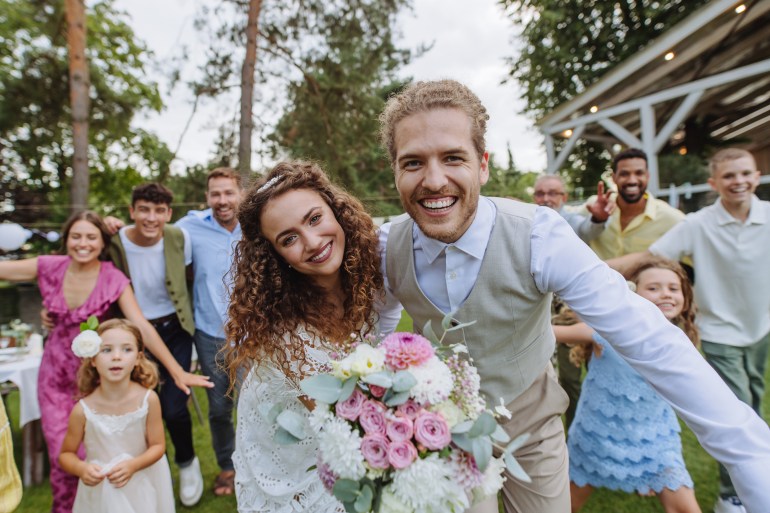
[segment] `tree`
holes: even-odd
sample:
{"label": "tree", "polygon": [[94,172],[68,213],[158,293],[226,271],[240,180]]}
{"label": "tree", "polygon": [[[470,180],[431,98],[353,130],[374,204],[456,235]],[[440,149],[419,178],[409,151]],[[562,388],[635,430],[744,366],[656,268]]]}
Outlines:
{"label": "tree", "polygon": [[246,29],[246,54],[243,62],[241,80],[240,125],[238,153],[239,157],[238,162],[240,172],[245,178],[251,171],[251,156],[253,125],[253,108],[254,76],[257,54],[258,21],[261,8],[261,0],[249,0],[249,4]]}
{"label": "tree", "polygon": [[[69,205],[74,139],[69,92],[69,70],[64,3],[59,0],[6,0],[0,4],[0,95],[0,199],[4,204],[0,219],[10,219],[27,224],[42,222],[58,225],[68,213],[64,205]],[[167,175],[171,152],[154,134],[130,127],[134,114],[148,109],[159,110],[162,104],[156,85],[147,78],[145,71],[150,55],[142,42],[137,40],[127,21],[125,14],[115,10],[111,0],[88,4],[86,23],[90,43],[85,49],[90,79],[90,103],[88,161],[93,186],[87,201],[90,207],[123,203],[128,200],[131,186],[148,177],[162,181]]]}
{"label": "tree", "polygon": [[[640,0],[620,0],[612,2],[597,0],[499,0],[512,20],[522,26],[519,55],[508,60],[511,66],[510,76],[522,86],[526,103],[525,112],[535,118],[539,118],[581,93],[616,65],[639,51],[651,41],[676,24],[709,0],[672,0],[664,2],[652,2]],[[608,161],[604,147],[596,143],[580,141],[566,166],[575,183],[595,184],[602,172],[607,169]]]}
{"label": "tree", "polygon": [[88,153],[88,120],[90,103],[89,92],[90,85],[88,65],[85,52],[86,44],[86,23],[85,6],[83,0],[66,0],[67,40],[69,63],[69,76],[73,142],[73,175],[71,187],[71,210],[76,211],[85,209],[87,205],[89,182]]}

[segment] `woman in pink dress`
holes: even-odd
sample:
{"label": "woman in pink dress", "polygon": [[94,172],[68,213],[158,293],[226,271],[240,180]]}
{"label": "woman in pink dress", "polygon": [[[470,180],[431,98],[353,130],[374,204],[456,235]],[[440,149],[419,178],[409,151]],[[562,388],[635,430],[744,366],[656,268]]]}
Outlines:
{"label": "woman in pink dress", "polygon": [[41,256],[24,260],[0,262],[0,279],[12,281],[28,281],[37,280],[45,307],[53,324],[45,345],[38,380],[38,396],[43,434],[47,443],[51,470],[50,479],[53,498],[52,513],[71,512],[77,486],[77,478],[65,473],[58,464],[58,458],[71,411],[78,398],[76,374],[80,361],[70,349],[71,342],[80,330],[80,324],[93,314],[101,321],[113,316],[118,307],[123,315],[139,327],[148,349],[169,371],[178,387],[189,394],[189,386],[210,386],[207,377],[190,374],[180,367],[154,329],[142,315],[127,277],[109,262],[104,261],[111,238],[100,217],[95,212],[83,211],[70,217],[62,229],[63,255]]}

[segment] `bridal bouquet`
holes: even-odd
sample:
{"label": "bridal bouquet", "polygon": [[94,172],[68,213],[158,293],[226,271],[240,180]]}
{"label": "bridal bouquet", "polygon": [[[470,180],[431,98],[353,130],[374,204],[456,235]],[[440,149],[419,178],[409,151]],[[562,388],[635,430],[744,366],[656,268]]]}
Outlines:
{"label": "bridal bouquet", "polygon": [[[346,357],[331,361],[331,372],[302,380],[301,389],[317,403],[310,417],[310,426],[320,444],[317,470],[324,485],[349,511],[359,513],[462,512],[472,504],[498,492],[503,484],[505,467],[516,479],[530,480],[511,454],[528,436],[523,435],[512,442],[495,420],[495,415],[512,415],[501,405],[490,411],[479,393],[479,375],[468,359],[461,356],[468,351],[463,345],[444,346],[428,324],[423,331],[426,337],[410,333],[393,333],[376,345],[366,341],[357,344]],[[282,443],[293,443],[307,436],[298,414],[286,410],[275,414],[277,426],[276,439]],[[446,332],[468,325],[449,326],[449,315],[442,324]],[[495,445],[501,450],[501,457],[492,456]]]}

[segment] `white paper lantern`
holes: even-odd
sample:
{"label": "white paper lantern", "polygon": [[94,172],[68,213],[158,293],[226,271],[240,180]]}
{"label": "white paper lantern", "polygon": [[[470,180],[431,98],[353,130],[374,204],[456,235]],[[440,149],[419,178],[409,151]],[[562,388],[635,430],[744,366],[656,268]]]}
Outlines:
{"label": "white paper lantern", "polygon": [[2,223],[0,226],[0,250],[7,251],[14,251],[18,249],[29,239],[32,234],[30,231],[15,223]]}

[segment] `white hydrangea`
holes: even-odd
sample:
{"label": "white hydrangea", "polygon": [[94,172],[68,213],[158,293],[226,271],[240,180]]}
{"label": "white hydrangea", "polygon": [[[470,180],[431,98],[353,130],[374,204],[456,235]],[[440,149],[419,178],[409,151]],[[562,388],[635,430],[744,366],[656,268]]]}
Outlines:
{"label": "white hydrangea", "polygon": [[361,438],[358,432],[354,432],[346,421],[335,417],[324,424],[323,429],[318,436],[318,443],[322,461],[328,465],[331,470],[341,478],[359,480],[365,475],[366,469],[364,463],[364,458],[360,450]]}
{"label": "white hydrangea", "polygon": [[410,394],[417,403],[423,404],[427,403],[434,404],[438,404],[446,400],[449,396],[453,387],[453,378],[450,370],[445,363],[441,361],[438,357],[433,356],[421,366],[415,367],[409,369],[417,382],[410,390]]}
{"label": "white hydrangea", "polygon": [[442,459],[435,452],[424,459],[418,459],[406,468],[395,472],[392,487],[393,493],[398,500],[408,506],[416,513],[462,512],[469,507],[469,501],[465,492],[452,478],[452,468]]}
{"label": "white hydrangea", "polygon": [[310,427],[315,433],[319,433],[327,422],[335,416],[331,412],[328,405],[320,402],[316,402],[316,406],[309,415],[308,420]]}
{"label": "white hydrangea", "polygon": [[444,419],[450,429],[466,419],[464,412],[455,404],[451,401],[447,400],[430,407],[430,410],[441,415]]}
{"label": "white hydrangea", "polygon": [[503,458],[491,458],[483,474],[481,485],[473,490],[474,496],[474,502],[478,502],[492,495],[495,495],[501,489],[506,478],[504,474],[505,464]]}

